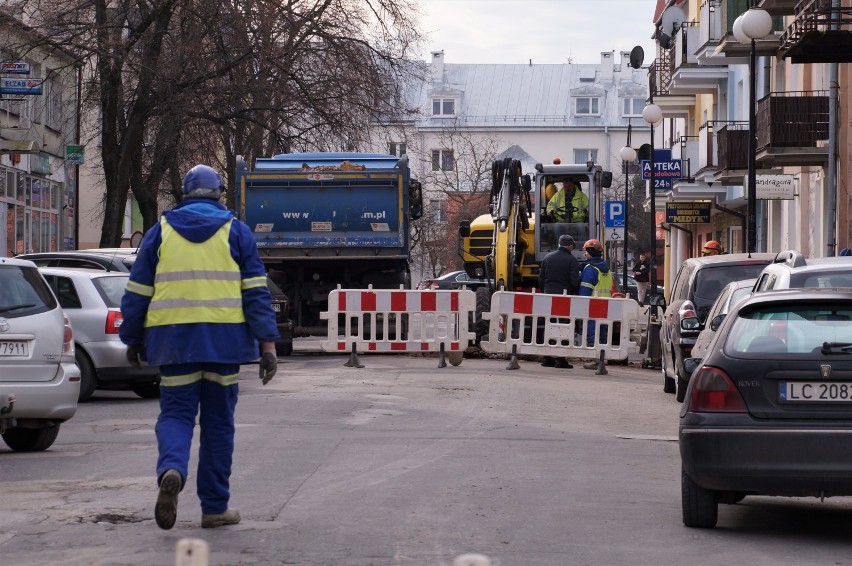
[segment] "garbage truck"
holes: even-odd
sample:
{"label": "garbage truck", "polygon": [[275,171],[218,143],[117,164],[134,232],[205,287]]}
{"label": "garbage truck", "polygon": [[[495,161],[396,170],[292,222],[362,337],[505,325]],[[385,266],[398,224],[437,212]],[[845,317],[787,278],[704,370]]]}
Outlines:
{"label": "garbage truck", "polygon": [[410,288],[410,223],[422,215],[422,192],[420,183],[411,177],[407,155],[351,153],[295,153],[255,159],[253,165],[238,156],[236,175],[236,213],[253,231],[259,252],[270,278],[281,287],[290,299],[295,336],[325,335],[327,326],[319,314],[327,310],[328,293],[338,287],[350,289],[381,288]]}

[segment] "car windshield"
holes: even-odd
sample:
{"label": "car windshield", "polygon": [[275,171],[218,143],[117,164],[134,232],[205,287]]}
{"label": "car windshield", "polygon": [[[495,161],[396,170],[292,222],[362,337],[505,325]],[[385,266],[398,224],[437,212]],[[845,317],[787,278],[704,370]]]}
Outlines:
{"label": "car windshield", "polygon": [[36,268],[13,265],[0,266],[0,317],[13,318],[42,313],[56,308],[56,300]]}
{"label": "car windshield", "polygon": [[[726,350],[732,353],[753,354],[813,353],[822,351],[825,344],[852,344],[852,305],[828,305],[788,304],[780,307],[775,306],[753,310],[746,313],[741,313],[730,330],[726,344]],[[839,353],[846,353],[852,355],[852,350],[839,350]]]}
{"label": "car windshield", "polygon": [[129,276],[116,276],[114,277],[100,277],[93,280],[96,287],[108,307],[113,308],[119,308],[121,304],[121,300],[128,282]]}
{"label": "car windshield", "polygon": [[693,295],[693,302],[697,310],[699,318],[703,323],[710,309],[724,287],[730,282],[756,278],[766,265],[766,263],[744,263],[744,264],[708,266],[703,269],[698,270]]}

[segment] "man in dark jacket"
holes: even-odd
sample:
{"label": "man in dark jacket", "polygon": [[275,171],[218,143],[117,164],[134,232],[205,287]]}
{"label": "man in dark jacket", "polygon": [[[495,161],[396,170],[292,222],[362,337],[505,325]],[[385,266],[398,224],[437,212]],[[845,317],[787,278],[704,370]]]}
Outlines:
{"label": "man in dark jacket", "polygon": [[[540,265],[539,284],[545,294],[564,294],[575,295],[579,292],[580,280],[580,273],[579,264],[573,253],[575,242],[571,235],[561,235],[558,241],[558,248],[546,256]],[[573,367],[563,358],[555,359],[549,356],[544,356],[540,365],[547,367],[569,368]],[[543,334],[543,327],[539,332]]]}
{"label": "man in dark jacket", "polygon": [[650,279],[650,269],[649,254],[644,250],[640,252],[639,259],[635,261],[633,269],[634,278],[637,283],[637,300],[641,306],[644,303]]}
{"label": "man in dark jacket", "polygon": [[238,396],[240,365],[257,358],[261,346],[260,376],[264,385],[276,372],[275,342],[279,338],[264,269],[251,229],[233,217],[233,213],[217,202],[223,187],[222,177],[207,165],[197,165],[186,174],[183,184],[184,202],[166,213],[144,236],[121,303],[123,318],[118,337],[128,346],[127,357],[136,366],[141,358],[160,367],[160,412],[155,429],[158,445],[157,475],[159,491],[154,513],[158,527],[171,530],[176,520],[178,494],[186,484],[193,432],[198,420],[200,441],[196,484],[202,512],[201,527],[207,528],[240,523],[240,512],[228,507],[235,430],[234,413]]}

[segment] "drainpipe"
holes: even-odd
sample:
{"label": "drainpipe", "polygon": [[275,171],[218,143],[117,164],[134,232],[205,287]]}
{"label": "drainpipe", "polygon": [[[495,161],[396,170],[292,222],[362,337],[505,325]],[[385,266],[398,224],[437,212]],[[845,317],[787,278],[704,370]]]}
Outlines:
{"label": "drainpipe", "polygon": [[[829,138],[826,199],[828,207],[827,214],[826,257],[836,256],[837,189],[837,146],[839,89],[838,80],[838,63],[830,63],[828,77],[830,90],[829,103]],[[837,20],[840,4],[839,0],[832,0],[830,30],[838,30]]]}

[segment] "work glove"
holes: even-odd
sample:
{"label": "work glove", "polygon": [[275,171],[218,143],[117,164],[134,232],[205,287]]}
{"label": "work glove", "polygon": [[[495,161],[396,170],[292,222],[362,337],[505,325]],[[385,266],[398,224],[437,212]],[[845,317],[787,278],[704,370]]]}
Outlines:
{"label": "work glove", "polygon": [[267,384],[277,372],[277,357],[274,351],[263,351],[259,363],[259,375],[263,385]]}
{"label": "work glove", "polygon": [[144,350],[143,345],[139,344],[133,345],[127,345],[126,355],[128,362],[133,366],[139,370],[142,366],[142,362],[144,355]]}

